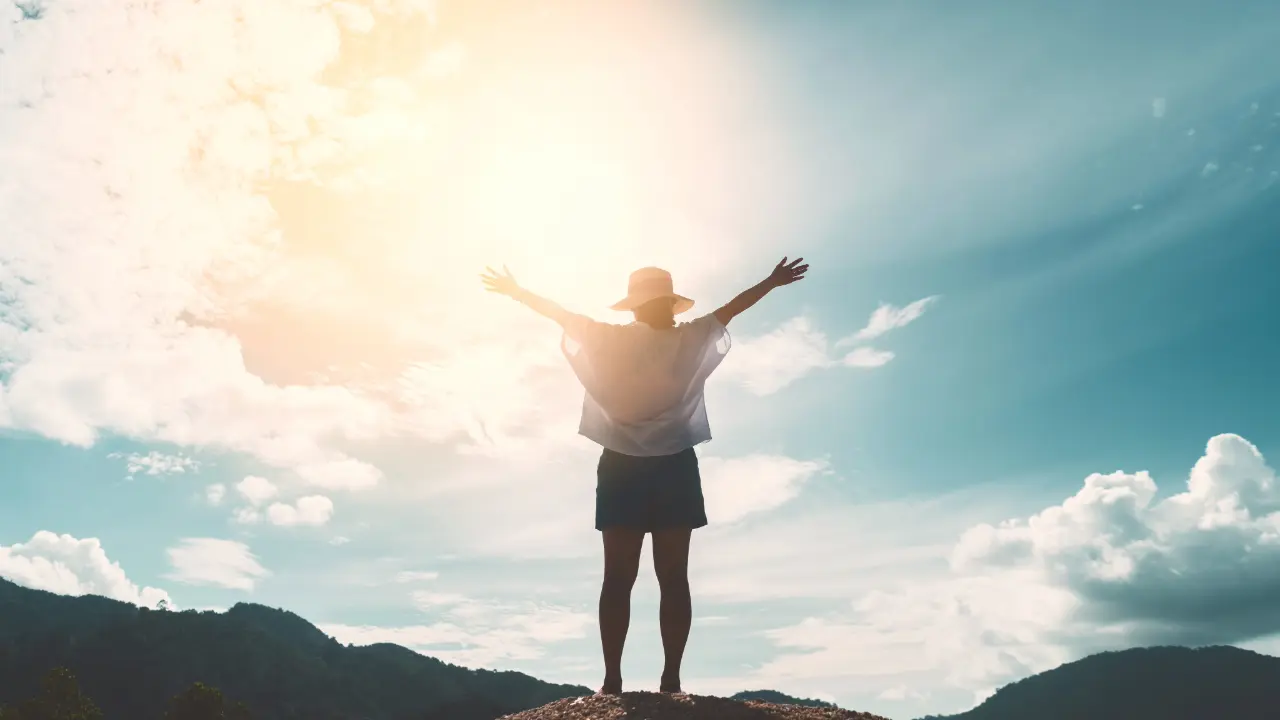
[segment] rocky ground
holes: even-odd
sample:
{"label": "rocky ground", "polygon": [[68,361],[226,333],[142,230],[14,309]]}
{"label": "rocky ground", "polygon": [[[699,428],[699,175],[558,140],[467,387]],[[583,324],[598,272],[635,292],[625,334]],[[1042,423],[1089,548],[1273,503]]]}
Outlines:
{"label": "rocky ground", "polygon": [[666,694],[642,692],[628,692],[621,695],[598,695],[565,699],[537,708],[504,717],[499,720],[887,720],[878,716],[841,709],[769,704],[757,701],[741,702],[723,698],[681,694]]}

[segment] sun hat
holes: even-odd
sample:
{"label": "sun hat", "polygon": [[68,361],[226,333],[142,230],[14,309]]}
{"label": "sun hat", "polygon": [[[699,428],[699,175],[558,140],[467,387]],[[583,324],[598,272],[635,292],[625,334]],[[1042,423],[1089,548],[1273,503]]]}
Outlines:
{"label": "sun hat", "polygon": [[674,292],[672,277],[668,271],[655,267],[646,267],[635,271],[629,277],[627,297],[610,307],[615,310],[624,311],[633,310],[650,301],[660,298],[671,298],[675,301],[673,309],[673,314],[679,314],[687,311],[693,307],[695,301]]}

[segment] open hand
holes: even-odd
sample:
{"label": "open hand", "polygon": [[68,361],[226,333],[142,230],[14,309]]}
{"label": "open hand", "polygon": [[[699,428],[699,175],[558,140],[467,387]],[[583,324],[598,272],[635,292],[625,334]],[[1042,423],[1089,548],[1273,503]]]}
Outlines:
{"label": "open hand", "polygon": [[486,267],[486,273],[481,274],[481,278],[487,290],[511,297],[515,296],[520,290],[519,284],[504,264],[502,273],[498,273],[490,267]]}
{"label": "open hand", "polygon": [[767,280],[771,286],[776,287],[784,286],[803,279],[808,268],[808,264],[801,264],[804,258],[799,258],[788,264],[785,256],[773,270]]}

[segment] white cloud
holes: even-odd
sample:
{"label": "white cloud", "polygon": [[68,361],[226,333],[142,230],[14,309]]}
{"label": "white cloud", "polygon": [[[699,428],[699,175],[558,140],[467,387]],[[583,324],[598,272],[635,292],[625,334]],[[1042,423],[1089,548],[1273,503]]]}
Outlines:
{"label": "white cloud", "polygon": [[880,367],[891,361],[896,355],[890,351],[880,350],[870,347],[859,347],[847,354],[841,362],[846,365],[852,367],[869,368]]}
{"label": "white cloud", "polygon": [[842,340],[838,345],[844,345],[854,342],[874,339],[892,330],[903,327],[919,318],[929,306],[938,300],[938,296],[929,296],[913,302],[904,307],[899,308],[887,303],[882,303],[871,315],[866,326],[850,338]]}
{"label": "white cloud", "polygon": [[1163,118],[1165,116],[1167,107],[1167,102],[1165,98],[1161,97],[1157,97],[1152,100],[1152,113],[1154,118],[1159,119]]}
{"label": "white cloud", "polygon": [[132,479],[139,474],[154,476],[176,474],[183,474],[189,471],[193,472],[199,469],[199,462],[187,456],[162,453],[158,451],[151,451],[147,454],[133,453],[126,455],[118,453],[113,453],[108,456],[114,459],[125,458],[128,479]]}
{"label": "white cloud", "polygon": [[[1128,635],[1200,642],[1232,642],[1280,630],[1280,610],[1259,598],[1280,593],[1280,483],[1256,447],[1237,435],[1219,435],[1209,440],[1203,457],[1194,465],[1185,491],[1155,503],[1156,484],[1147,472],[1090,475],[1077,495],[1028,519],[975,527],[962,537],[952,559],[958,572],[988,571],[1009,568],[1038,572],[1049,584],[1069,590],[1086,604],[1090,622],[1124,625]],[[1206,588],[1213,588],[1213,602],[1206,604]]]}
{"label": "white cloud", "polygon": [[272,524],[287,527],[303,525],[310,526],[320,526],[325,524],[332,518],[334,506],[331,500],[324,496],[315,495],[300,498],[292,505],[284,503],[273,503],[267,510],[267,516]]}
{"label": "white cloud", "polygon": [[977,524],[959,536],[950,553],[951,575],[863,593],[845,612],[811,618],[770,633],[785,653],[760,670],[761,676],[773,679],[878,674],[927,688],[942,682],[982,695],[1011,680],[1097,651],[1153,644],[1242,644],[1280,634],[1280,612],[1272,600],[1280,590],[1280,483],[1255,446],[1232,434],[1213,437],[1190,474],[1185,491],[1157,501],[1157,485],[1147,472],[1090,475],[1076,494],[1033,515],[997,524]]}
{"label": "white cloud", "polygon": [[168,577],[182,583],[201,586],[212,586],[244,591],[252,591],[258,581],[270,575],[246,545],[240,542],[209,538],[188,538],[166,551],[173,571]]}
{"label": "white cloud", "polygon": [[[712,379],[739,383],[752,393],[761,396],[773,394],[813,371],[840,366],[867,369],[883,366],[894,359],[894,352],[867,346],[856,347],[841,357],[834,357],[829,339],[807,316],[796,316],[765,335],[735,340],[734,347]],[[834,343],[836,349],[870,340],[918,319],[930,305],[937,301],[938,296],[929,296],[901,308],[883,303],[872,313],[866,326],[855,334]]]}
{"label": "white cloud", "polygon": [[[316,163],[336,157],[333,132],[309,133],[308,123],[332,124],[343,91],[319,83],[320,73],[339,52],[339,29],[330,10],[318,4],[155,2],[140,11],[121,4],[71,1],[48,5],[38,22],[0,24],[0,50],[7,60],[0,72],[0,100],[7,139],[0,151],[9,183],[0,201],[0,216],[20,217],[0,253],[0,283],[15,290],[0,301],[0,355],[6,359],[2,424],[75,445],[91,445],[103,432],[186,447],[213,446],[251,454],[276,467],[290,467],[333,457],[332,440],[368,438],[388,427],[387,408],[348,388],[269,384],[247,370],[237,338],[209,324],[248,308],[247,287],[264,271],[280,243],[280,219],[260,190],[269,179],[306,176]],[[156,475],[195,467],[153,454],[134,458],[138,470]],[[258,105],[235,89],[268,88]]]}
{"label": "white cloud", "polygon": [[226,493],[226,486],[220,483],[209,484],[205,489],[205,497],[207,502],[213,506],[220,506],[225,497]]}
{"label": "white cloud", "polygon": [[454,75],[460,71],[466,58],[466,49],[460,42],[450,42],[444,46],[429,52],[421,70],[429,76],[443,76]]}
{"label": "white cloud", "polygon": [[[0,216],[15,219],[0,250],[0,283],[14,291],[0,302],[0,355],[6,362],[0,393],[0,424],[84,447],[104,435],[243,453],[323,489],[364,488],[378,482],[379,470],[338,450],[372,439],[401,436],[472,448],[537,434],[575,402],[562,388],[573,380],[555,346],[555,333],[512,303],[486,296],[473,274],[453,271],[503,258],[533,287],[566,289],[556,300],[602,311],[637,257],[680,258],[682,282],[703,283],[727,261],[754,262],[734,238],[688,220],[699,213],[628,185],[638,167],[671,148],[659,126],[622,143],[599,140],[627,130],[627,114],[586,113],[590,128],[520,121],[541,111],[560,112],[597,93],[585,88],[547,96],[526,69],[553,45],[542,33],[486,65],[511,92],[473,96],[440,91],[470,58],[469,38],[427,35],[420,55],[395,74],[344,49],[343,35],[431,14],[430,4],[416,0],[380,1],[377,14],[355,2],[155,0],[142,8],[84,0],[61,0],[36,23],[0,23],[0,105],[6,130],[0,158],[7,180]],[[728,104],[693,93],[669,121],[698,134],[705,155],[679,173],[695,188],[717,188],[720,178],[748,165],[722,131]],[[686,87],[710,87],[721,71],[694,45],[668,45]],[[637,72],[628,92],[671,92],[671,80]],[[694,205],[720,201],[711,189],[681,195]],[[570,192],[589,195],[567,216],[558,205]],[[531,231],[551,238],[534,252],[519,237]],[[739,197],[744,204],[776,196],[762,189]],[[451,243],[422,243],[423,237],[454,237]],[[615,237],[608,249],[589,240]]]}
{"label": "white cloud", "polygon": [[[893,352],[866,346],[855,348],[842,357],[834,357],[826,334],[817,329],[809,318],[798,315],[765,335],[735,340],[734,347],[712,378],[739,383],[752,393],[761,396],[773,394],[813,371],[840,366],[867,369],[884,366],[896,356]],[[872,324],[899,323],[896,327],[907,324],[918,316],[933,298],[927,298],[902,309],[883,306],[872,315]],[[860,342],[860,337],[854,336],[835,343],[836,348]],[[874,335],[882,334],[887,330],[877,330]]]}
{"label": "white cloud", "polygon": [[759,337],[736,340],[733,347],[713,377],[724,378],[740,382],[752,393],[762,396],[772,394],[814,370],[830,367],[832,362],[828,356],[828,343],[825,334],[815,329],[811,320],[801,315],[786,322],[776,329]]}
{"label": "white cloud", "polygon": [[1210,161],[1204,166],[1201,173],[1202,177],[1208,177],[1218,172],[1219,166],[1216,162]]}
{"label": "white cloud", "polygon": [[262,515],[260,511],[253,507],[242,507],[236,509],[232,515],[232,521],[239,524],[256,524],[262,521]]}
{"label": "white cloud", "polygon": [[402,571],[397,574],[395,579],[397,583],[409,583],[425,581],[430,581],[438,579],[439,573],[432,571]]}
{"label": "white cloud", "polygon": [[397,627],[353,626],[338,624],[321,624],[320,629],[343,643],[365,645],[384,642],[398,644],[448,662],[471,667],[490,667],[512,661],[533,660],[544,657],[548,645],[584,637],[596,622],[595,615],[562,606],[527,602],[484,601],[451,594],[419,598],[419,605],[427,612],[440,615],[441,619],[435,623]]}
{"label": "white cloud", "polygon": [[277,495],[278,490],[274,484],[265,478],[257,476],[247,476],[235,486],[238,493],[253,506],[259,506]]}
{"label": "white cloud", "polygon": [[886,689],[880,693],[878,697],[882,699],[899,701],[906,700],[923,700],[928,698],[928,693],[919,691],[904,684],[899,684]]}
{"label": "white cloud", "polygon": [[797,460],[786,456],[759,454],[729,459],[709,457],[699,459],[709,522],[726,524],[736,522],[747,516],[777,508],[798,495],[806,481],[827,467],[826,462]]}
{"label": "white cloud", "polygon": [[372,487],[378,483],[382,476],[381,471],[367,463],[350,458],[343,458],[328,461],[304,464],[295,469],[298,474],[308,484],[325,489],[338,490],[362,490]]}
{"label": "white cloud", "polygon": [[349,543],[350,539],[344,536],[335,536],[328,541],[331,546],[337,547],[345,545]]}
{"label": "white cloud", "polygon": [[98,538],[78,539],[70,535],[39,531],[28,542],[0,548],[0,576],[23,586],[66,595],[98,595],[147,607],[154,607],[162,600],[172,607],[172,601],[166,591],[151,587],[141,587],[129,580],[118,562],[110,561]]}

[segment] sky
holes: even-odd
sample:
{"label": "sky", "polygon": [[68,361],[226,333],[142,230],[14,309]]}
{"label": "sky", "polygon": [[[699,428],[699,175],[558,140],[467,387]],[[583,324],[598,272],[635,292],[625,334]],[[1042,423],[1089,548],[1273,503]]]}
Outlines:
{"label": "sky", "polygon": [[[966,709],[1006,683],[1100,650],[1155,644],[1232,644],[1280,654],[1280,485],[1267,458],[1280,457],[1280,282],[1280,68],[1280,6],[1272,2],[872,3],[315,0],[29,0],[0,8],[0,576],[34,588],[196,610],[256,602],[297,612],[344,643],[394,642],[452,662],[595,686],[603,676],[594,618],[602,555],[592,520],[596,447],[575,433],[582,400],[553,324],[482,288],[477,274],[504,262],[527,288],[606,321],[633,268],[660,264],[704,314],[766,276],[781,256],[806,258],[809,278],[773,293],[730,326],[734,346],[706,390],[714,440],[699,449],[711,524],[695,534],[691,564],[696,619],[683,673],[687,691],[719,694],[766,687],[901,719]],[[623,668],[629,689],[656,688],[661,662],[655,579],[642,571]]]}

